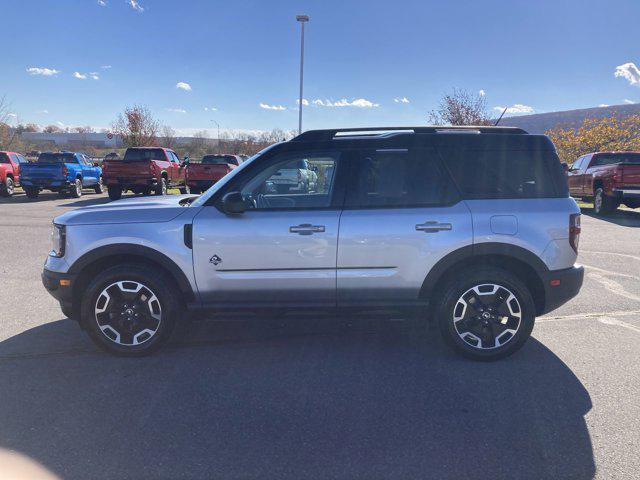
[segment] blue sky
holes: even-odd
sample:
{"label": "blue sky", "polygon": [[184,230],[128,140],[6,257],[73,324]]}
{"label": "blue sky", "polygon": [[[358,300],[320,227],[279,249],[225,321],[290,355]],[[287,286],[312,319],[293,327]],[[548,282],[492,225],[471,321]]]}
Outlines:
{"label": "blue sky", "polygon": [[6,94],[12,109],[22,123],[109,126],[126,105],[145,104],[163,122],[184,133],[207,128],[214,132],[213,119],[224,129],[259,130],[297,127],[299,28],[294,15],[305,12],[312,17],[306,31],[305,97],[311,104],[304,109],[304,128],[384,125],[425,124],[428,111],[437,106],[440,97],[454,87],[485,92],[489,108],[519,105],[513,111],[540,112],[640,101],[640,27],[640,2],[634,0],[585,1],[581,0],[512,0],[456,1],[406,0],[399,2],[368,0],[235,0],[231,1],[111,0],[0,0],[5,35],[0,63],[0,96]]}

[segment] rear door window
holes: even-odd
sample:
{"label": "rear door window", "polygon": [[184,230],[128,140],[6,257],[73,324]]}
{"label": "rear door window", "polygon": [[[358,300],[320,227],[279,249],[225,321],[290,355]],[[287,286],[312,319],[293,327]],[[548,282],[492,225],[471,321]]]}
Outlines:
{"label": "rear door window", "polygon": [[558,191],[561,185],[566,184],[560,163],[554,151],[493,149],[477,150],[450,147],[439,148],[445,164],[451,173],[464,198],[473,199],[517,198],[540,198],[566,196],[565,192]]}
{"label": "rear door window", "polygon": [[442,168],[434,150],[380,150],[362,152],[354,163],[350,177],[352,182],[347,189],[345,208],[409,208],[448,205],[455,203],[458,199],[458,195],[448,175]]}

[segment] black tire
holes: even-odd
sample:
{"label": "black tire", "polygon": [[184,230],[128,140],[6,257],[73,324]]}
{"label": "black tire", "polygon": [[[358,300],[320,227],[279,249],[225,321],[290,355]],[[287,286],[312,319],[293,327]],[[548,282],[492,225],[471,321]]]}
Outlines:
{"label": "black tire", "polygon": [[[180,310],[180,303],[173,280],[161,270],[145,265],[118,265],[103,271],[94,278],[82,295],[81,318],[82,325],[96,345],[110,353],[122,356],[143,356],[151,353],[163,345],[169,338],[175,326]],[[129,290],[137,288],[136,284],[143,285],[137,292],[124,292],[118,284]],[[137,337],[141,340],[135,345]],[[151,317],[155,313],[159,318]],[[95,311],[105,309],[102,313]]]}
{"label": "black tire", "polygon": [[167,193],[167,182],[166,180],[163,176],[160,181],[157,185],[154,191],[155,196],[156,195],[166,195]]}
{"label": "black tire", "polygon": [[108,186],[108,195],[111,200],[119,200],[122,196],[122,190],[120,187],[116,186]]}
{"label": "black tire", "polygon": [[[465,273],[449,281],[442,290],[442,294],[437,297],[442,302],[438,309],[438,321],[441,333],[446,343],[458,353],[473,360],[488,361],[496,360],[509,356],[521,348],[530,336],[535,322],[535,305],[529,289],[516,277],[503,269],[491,267],[482,267],[471,273]],[[477,294],[473,288],[478,288],[481,293]],[[495,287],[495,294],[488,293]],[[486,304],[480,297],[487,297]],[[515,304],[511,295],[516,299]]]}
{"label": "black tire", "polygon": [[102,176],[101,175],[98,179],[98,183],[94,186],[94,190],[96,194],[102,194],[104,191],[102,180]]}
{"label": "black tire", "polygon": [[15,189],[15,185],[13,179],[10,177],[6,177],[5,182],[1,185],[0,186],[0,195],[4,197],[11,197],[14,193]]}
{"label": "black tire", "polygon": [[594,213],[597,215],[606,215],[611,213],[618,208],[619,204],[613,197],[607,196],[602,188],[597,188],[595,192],[593,203],[594,203]]}
{"label": "black tire", "polygon": [[181,194],[187,194],[191,193],[190,190],[189,186],[185,186],[187,185],[179,187],[179,190]]}
{"label": "black tire", "polygon": [[69,319],[74,319],[74,315],[73,310],[71,306],[66,306],[62,304],[60,304],[61,312],[62,310],[63,315]]}
{"label": "black tire", "polygon": [[23,187],[26,195],[28,198],[33,199],[37,198],[39,194],[39,189],[36,187]]}
{"label": "black tire", "polygon": [[72,198],[80,198],[82,195],[82,180],[78,177],[70,187],[69,192]]}

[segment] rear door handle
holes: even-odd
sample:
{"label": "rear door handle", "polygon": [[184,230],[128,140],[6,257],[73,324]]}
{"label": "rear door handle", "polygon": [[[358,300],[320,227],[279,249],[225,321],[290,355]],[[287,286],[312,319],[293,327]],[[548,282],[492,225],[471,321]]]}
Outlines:
{"label": "rear door handle", "polygon": [[291,234],[292,233],[296,233],[300,235],[311,235],[314,233],[320,233],[325,232],[325,226],[323,225],[301,224],[296,226],[290,226],[289,230]]}
{"label": "rear door handle", "polygon": [[452,230],[452,224],[448,223],[440,223],[436,221],[430,221],[420,224],[416,224],[415,227],[416,231],[421,231],[427,233],[436,233],[440,231],[448,231]]}

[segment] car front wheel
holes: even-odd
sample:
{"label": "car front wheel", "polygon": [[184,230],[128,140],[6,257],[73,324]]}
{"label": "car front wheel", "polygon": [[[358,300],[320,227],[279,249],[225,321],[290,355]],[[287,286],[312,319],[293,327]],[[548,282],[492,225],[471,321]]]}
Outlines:
{"label": "car front wheel", "polygon": [[595,192],[594,199],[594,213],[598,215],[605,215],[611,213],[617,209],[618,205],[615,199],[609,196],[607,196],[602,188],[598,188]]}
{"label": "car front wheel", "polygon": [[519,350],[530,336],[535,320],[535,307],[533,299],[528,289],[518,278],[506,271],[496,268],[487,267],[450,281],[445,288],[438,314],[438,320],[442,336],[448,345],[461,355],[476,360],[491,361],[506,357]]}
{"label": "car front wheel", "polygon": [[11,177],[7,177],[5,180],[4,185],[1,185],[0,192],[1,196],[9,197],[13,195],[14,193],[15,188],[13,179]]}
{"label": "car front wheel", "polygon": [[73,184],[70,188],[70,193],[73,198],[80,198],[82,195],[82,180],[78,178]]}
{"label": "car front wheel", "polygon": [[132,265],[124,265],[111,268],[102,272],[92,281],[83,295],[81,320],[90,337],[98,346],[112,354],[127,356],[141,356],[151,353],[166,342],[174,328],[179,302],[177,296],[172,289],[173,282],[165,273],[152,267]]}

